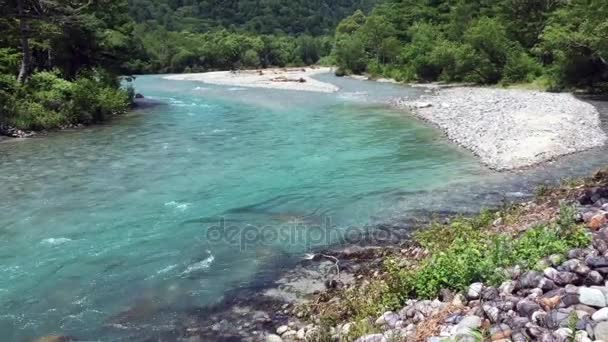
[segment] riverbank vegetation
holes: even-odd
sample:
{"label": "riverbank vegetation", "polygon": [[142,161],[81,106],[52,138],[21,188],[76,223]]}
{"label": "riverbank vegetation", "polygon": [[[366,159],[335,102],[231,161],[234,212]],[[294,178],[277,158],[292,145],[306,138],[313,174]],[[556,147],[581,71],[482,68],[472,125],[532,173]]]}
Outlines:
{"label": "riverbank vegetation", "polygon": [[444,0],[440,1],[412,0],[391,0],[377,6],[371,15],[367,16],[362,12],[357,12],[340,23],[336,30],[333,56],[342,74],[367,72],[373,75],[393,78],[402,81],[424,81],[468,82],[484,84],[507,83],[535,83],[549,89],[562,89],[570,87],[606,89],[608,82],[608,20],[604,14],[608,11],[608,2],[601,0],[556,1],[552,0],[506,0],[494,1]]}
{"label": "riverbank vegetation", "polygon": [[[601,222],[596,222],[596,217],[588,214],[598,212],[580,203],[593,203],[608,184],[605,171],[601,171],[592,177],[572,179],[557,186],[540,186],[534,201],[521,204],[509,204],[496,211],[484,211],[473,217],[457,217],[446,223],[435,223],[415,234],[414,244],[406,249],[396,249],[384,258],[384,263],[378,266],[373,263],[360,269],[356,275],[358,281],[339,290],[328,290],[301,307],[300,315],[306,316],[312,321],[318,322],[327,329],[349,322],[348,332],[341,337],[346,341],[351,341],[363,335],[381,332],[380,326],[373,323],[375,318],[387,311],[397,312],[413,299],[417,300],[443,298],[448,300],[458,293],[466,294],[472,284],[479,283],[495,288],[530,271],[542,272],[552,265],[560,264],[568,259],[566,255],[572,250],[588,248],[592,245],[592,233],[605,226],[605,216],[599,212],[597,218],[601,218]],[[421,341],[433,335],[426,336]]]}
{"label": "riverbank vegetation", "polygon": [[42,130],[77,124],[87,124],[102,121],[111,116],[125,111],[131,102],[134,91],[121,88],[118,76],[126,70],[124,62],[128,58],[133,45],[132,22],[127,13],[127,1],[90,1],[50,2],[34,0],[12,0],[1,4],[0,28],[4,34],[0,38],[0,129],[5,130],[8,126],[21,130]]}

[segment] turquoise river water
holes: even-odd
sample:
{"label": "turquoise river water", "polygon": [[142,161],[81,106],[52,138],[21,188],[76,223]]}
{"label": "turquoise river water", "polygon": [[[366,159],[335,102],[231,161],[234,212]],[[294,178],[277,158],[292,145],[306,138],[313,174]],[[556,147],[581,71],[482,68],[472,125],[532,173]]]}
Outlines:
{"label": "turquoise river water", "polygon": [[[313,226],[330,223],[338,231],[402,218],[424,211],[472,211],[486,204],[495,205],[505,196],[527,196],[535,184],[566,174],[584,173],[604,160],[588,163],[569,162],[521,174],[497,174],[482,166],[471,154],[449,143],[438,130],[384,104],[393,96],[417,96],[423,91],[396,85],[341,79],[323,74],[319,78],[340,85],[341,91],[333,94],[213,86],[194,82],[165,80],[158,76],[140,76],[136,81],[137,91],[162,104],[140,109],[109,124],[53,134],[23,141],[0,142],[0,341],[25,341],[50,334],[63,334],[91,340],[144,340],[163,328],[162,318],[150,318],[147,327],[135,331],[108,324],[115,316],[149,298],[169,316],[173,312],[217,303],[227,290],[238,288],[271,271],[266,260],[301,256],[307,249],[334,242],[332,238],[293,238],[293,225]],[[229,225],[235,234],[222,234]]]}

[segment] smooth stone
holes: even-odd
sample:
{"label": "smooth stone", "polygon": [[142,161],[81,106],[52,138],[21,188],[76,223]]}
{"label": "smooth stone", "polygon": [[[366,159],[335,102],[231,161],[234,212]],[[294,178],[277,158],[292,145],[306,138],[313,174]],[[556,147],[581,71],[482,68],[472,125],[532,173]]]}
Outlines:
{"label": "smooth stone", "polygon": [[277,328],[276,332],[278,335],[282,335],[284,333],[288,330],[289,330],[289,327],[286,325],[284,325]]}
{"label": "smooth stone", "polygon": [[521,288],[525,289],[538,287],[542,279],[544,278],[542,273],[535,271],[528,271],[523,274],[520,278],[519,283]]}
{"label": "smooth stone", "polygon": [[595,257],[590,257],[586,258],[586,264],[590,267],[595,269],[596,268],[601,268],[608,267],[608,258],[607,258],[603,256],[593,256]]}
{"label": "smooth stone", "polygon": [[473,330],[475,330],[482,326],[482,320],[480,317],[476,316],[468,316],[464,318],[460,321],[460,323],[456,326],[455,331],[456,336],[457,335],[462,334],[468,334]]}
{"label": "smooth stone", "polygon": [[554,310],[550,312],[547,318],[547,328],[552,329],[557,329],[568,325],[571,314],[570,312],[563,309],[557,309],[559,310]]}
{"label": "smooth stone", "polygon": [[518,303],[517,304],[517,310],[520,315],[526,317],[530,317],[532,313],[536,311],[541,309],[540,305],[532,301],[528,300],[523,300]]}
{"label": "smooth stone", "polygon": [[483,284],[481,283],[474,283],[469,286],[469,287],[467,291],[467,297],[469,300],[474,299],[479,299],[481,295],[483,288]]}
{"label": "smooth stone", "polygon": [[602,275],[598,272],[594,270],[588,273],[584,280],[584,284],[589,286],[598,285],[602,285],[603,281],[603,279]]}
{"label": "smooth stone", "polygon": [[604,321],[598,323],[593,330],[594,332],[594,337],[596,340],[603,341],[608,341],[608,321]]}
{"label": "smooth stone", "polygon": [[273,334],[269,334],[268,336],[267,334],[265,341],[268,342],[283,342],[283,340],[280,336]]}
{"label": "smooth stone", "polygon": [[608,321],[608,308],[602,308],[593,314],[592,317],[593,321],[599,322],[602,321]]}
{"label": "smooth stone", "polygon": [[597,289],[583,287],[579,289],[579,299],[581,303],[589,306],[601,308],[606,307],[606,299],[601,291]]}
{"label": "smooth stone", "polygon": [[579,278],[575,273],[569,272],[558,272],[553,279],[554,283],[560,286],[564,286],[569,284],[573,284],[577,282],[578,282]]}

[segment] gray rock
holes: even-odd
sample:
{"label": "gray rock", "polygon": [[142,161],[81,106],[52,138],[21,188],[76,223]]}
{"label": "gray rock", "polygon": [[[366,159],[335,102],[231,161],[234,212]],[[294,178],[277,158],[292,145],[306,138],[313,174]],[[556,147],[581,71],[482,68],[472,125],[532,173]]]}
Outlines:
{"label": "gray rock", "polygon": [[587,275],[591,270],[590,268],[581,261],[577,259],[572,259],[563,263],[562,266],[565,271],[575,273],[579,275]]}
{"label": "gray rock", "polygon": [[496,306],[489,304],[484,304],[482,307],[485,315],[490,321],[492,323],[497,323],[499,317],[500,311]]}
{"label": "gray rock", "polygon": [[387,326],[392,329],[394,329],[397,322],[398,321],[400,320],[400,316],[392,311],[387,311],[389,312],[386,312],[375,321],[375,324],[379,326]]}
{"label": "gray rock", "polygon": [[514,317],[511,321],[505,322],[515,330],[519,330],[525,328],[527,324],[531,323],[529,319],[525,317],[521,317],[517,316],[518,317]]}
{"label": "gray rock", "polygon": [[499,310],[507,312],[506,311],[512,310],[515,308],[515,304],[513,302],[509,301],[498,301],[500,302],[496,302],[495,305]]}
{"label": "gray rock", "polygon": [[464,334],[468,334],[472,331],[473,331],[479,328],[482,324],[482,320],[480,317],[476,316],[467,316],[459,322],[454,331],[455,335]]}
{"label": "gray rock", "polygon": [[592,317],[593,321],[599,322],[602,321],[608,321],[608,308],[602,308],[593,314]]}
{"label": "gray rock", "polygon": [[557,330],[556,330],[553,334],[556,339],[556,342],[570,342],[573,337],[574,332],[571,329],[567,328],[561,328]]}
{"label": "gray rock", "polygon": [[594,335],[596,340],[603,341],[608,341],[608,321],[602,321],[604,322],[599,322],[595,327],[593,331],[594,331]]}
{"label": "gray rock", "polygon": [[367,335],[359,338],[354,341],[356,342],[388,342],[387,338],[382,334],[370,334],[372,335]]}
{"label": "gray rock", "polygon": [[584,316],[591,316],[597,312],[597,310],[589,306],[582,304],[577,304],[579,305],[574,305],[573,308],[577,313],[580,319]]}
{"label": "gray rock", "polygon": [[583,258],[585,254],[584,253],[583,249],[577,248],[569,251],[567,254],[568,259],[576,259]]}
{"label": "gray rock", "polygon": [[604,254],[608,251],[608,243],[604,240],[596,237],[593,242],[593,245],[596,250],[598,250],[599,253]]}
{"label": "gray rock", "polygon": [[567,307],[579,304],[580,302],[580,300],[578,294],[567,294],[563,296],[561,300],[563,305],[566,307]]}
{"label": "gray rock", "polygon": [[571,284],[567,284],[564,289],[566,294],[574,294],[578,295],[579,293],[579,288],[576,286]]}
{"label": "gray rock", "polygon": [[471,300],[479,299],[481,296],[483,288],[483,284],[481,283],[474,283],[469,286],[467,293],[467,297],[470,301]]}
{"label": "gray rock", "polygon": [[536,324],[536,325],[544,327],[547,326],[548,315],[546,311],[538,310],[540,311],[536,311],[531,315],[531,319],[532,323]]}
{"label": "gray rock", "polygon": [[579,277],[574,273],[570,272],[558,272],[553,279],[551,279],[556,285],[560,286],[564,286],[568,284],[573,284],[578,282],[579,281]]}
{"label": "gray rock", "polygon": [[526,334],[532,338],[532,340],[540,340],[541,336],[543,336],[547,331],[547,330],[543,328],[533,324],[527,324],[526,329]]}
{"label": "gray rock", "polygon": [[535,271],[528,271],[523,274],[520,278],[519,283],[521,288],[525,289],[529,289],[538,287],[542,279],[544,278],[542,273]]}
{"label": "gray rock", "polygon": [[511,280],[507,280],[501,284],[499,288],[500,294],[505,295],[511,295],[514,291],[517,285],[517,284],[515,281]]}
{"label": "gray rock", "polygon": [[287,325],[283,325],[278,328],[277,327],[276,333],[279,335],[281,335],[290,329],[289,328]]}
{"label": "gray rock", "polygon": [[584,284],[588,286],[599,285],[603,284],[603,278],[601,274],[596,271],[592,271],[587,274],[587,275],[584,280]]}
{"label": "gray rock", "polygon": [[541,309],[539,304],[529,300],[523,300],[518,303],[517,304],[517,312],[518,312],[520,316],[529,317],[531,317],[532,313]]}
{"label": "gray rock", "polygon": [[540,283],[539,286],[540,290],[541,288],[543,292],[548,292],[553,290],[557,288],[556,284],[551,280],[546,278],[543,278]]}
{"label": "gray rock", "polygon": [[444,321],[444,323],[449,324],[455,325],[459,323],[465,316],[459,313],[455,313],[448,316]]}
{"label": "gray rock", "polygon": [[492,301],[496,300],[499,296],[499,290],[495,288],[491,287],[489,287],[483,289],[482,298],[485,301]]}
{"label": "gray rock", "polygon": [[530,341],[528,339],[523,333],[520,332],[516,332],[512,334],[511,339],[512,342],[526,342]]}
{"label": "gray rock", "polygon": [[553,330],[562,327],[567,327],[569,323],[570,316],[570,312],[566,310],[562,309],[552,310],[548,315],[547,320],[546,327]]}
{"label": "gray rock", "polygon": [[555,268],[551,267],[544,269],[543,273],[545,277],[549,279],[554,280],[558,273],[558,272]]}
{"label": "gray rock", "polygon": [[583,287],[579,289],[579,299],[581,303],[587,305],[600,308],[606,307],[606,300],[603,293],[599,290],[593,288]]}
{"label": "gray rock", "polygon": [[592,256],[594,257],[589,257],[585,260],[587,265],[593,269],[600,268],[608,267],[608,258],[607,258],[603,256]]}

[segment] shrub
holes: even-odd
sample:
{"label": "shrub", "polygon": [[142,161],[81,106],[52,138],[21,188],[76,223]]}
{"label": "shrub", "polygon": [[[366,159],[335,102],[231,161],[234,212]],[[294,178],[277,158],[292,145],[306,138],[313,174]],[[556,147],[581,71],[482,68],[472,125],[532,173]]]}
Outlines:
{"label": "shrub", "polygon": [[8,119],[9,124],[19,129],[26,130],[40,130],[54,128],[66,123],[65,122],[65,118],[59,113],[45,107],[40,103],[24,100],[26,101],[20,101],[13,110],[13,114]]}
{"label": "shrub", "polygon": [[532,82],[542,74],[542,67],[533,57],[522,51],[513,53],[509,56],[503,71],[503,81],[511,83],[524,82]]}
{"label": "shrub", "polygon": [[408,297],[434,298],[441,289],[463,290],[472,283],[480,281],[497,286],[504,278],[503,269],[510,266],[517,265],[530,270],[543,258],[552,254],[563,254],[571,248],[587,246],[590,242],[590,236],[584,228],[574,222],[574,210],[569,207],[561,207],[558,224],[542,225],[531,228],[516,238],[504,233],[495,233],[487,229],[495,216],[489,210],[473,218],[459,218],[448,226],[435,225],[428,230],[419,233],[415,236],[419,242],[433,254],[417,268],[413,270],[401,270],[394,261],[388,261],[385,266],[388,273],[387,288],[382,301],[388,306],[399,307]]}

